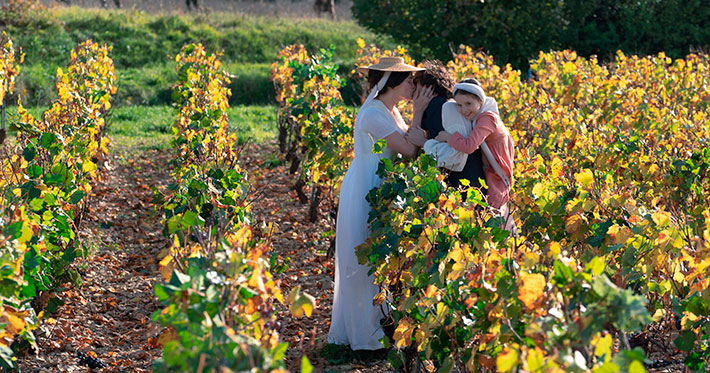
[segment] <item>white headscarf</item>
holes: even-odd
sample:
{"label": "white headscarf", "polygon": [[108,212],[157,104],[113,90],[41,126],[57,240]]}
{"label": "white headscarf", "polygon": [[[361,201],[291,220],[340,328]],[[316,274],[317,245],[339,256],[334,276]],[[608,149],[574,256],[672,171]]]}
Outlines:
{"label": "white headscarf", "polygon": [[492,112],[498,115],[500,115],[497,103],[495,99],[486,95],[482,87],[479,85],[471,83],[456,83],[453,89],[454,96],[458,90],[464,91],[472,94],[476,96],[481,99],[482,104],[477,115],[473,120],[474,125],[477,118],[482,114],[486,112]]}
{"label": "white headscarf", "polygon": [[[472,129],[476,124],[477,119],[485,112],[492,112],[499,116],[500,114],[496,100],[492,97],[486,96],[484,90],[479,85],[470,83],[459,83],[454,86],[453,92],[460,90],[473,94],[481,99],[482,104],[476,116],[470,124],[458,111],[454,103],[450,102],[445,103],[442,109],[442,124],[445,130],[450,133],[458,132],[466,138]],[[432,155],[437,161],[438,166],[447,168],[454,171],[461,171],[465,165],[468,155],[454,149],[446,142],[442,143],[434,139],[429,139],[424,145],[424,149],[426,153]],[[481,150],[491,166],[503,181],[508,189],[510,189],[510,182],[491,152],[485,141],[480,144]]]}
{"label": "white headscarf", "polygon": [[453,92],[455,96],[457,90],[461,90],[475,95],[480,98],[482,102],[485,101],[486,97],[485,93],[482,87],[476,84],[470,83],[465,83],[461,82],[454,85]]}

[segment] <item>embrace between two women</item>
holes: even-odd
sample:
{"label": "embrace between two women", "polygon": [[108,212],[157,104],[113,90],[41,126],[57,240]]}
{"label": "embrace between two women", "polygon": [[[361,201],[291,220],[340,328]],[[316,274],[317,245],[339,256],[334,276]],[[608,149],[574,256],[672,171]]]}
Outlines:
{"label": "embrace between two women", "polygon": [[[488,97],[476,79],[465,79],[457,84],[439,61],[426,61],[420,68],[406,64],[401,57],[383,57],[376,64],[358,69],[367,73],[371,92],[359,110],[354,127],[354,158],[344,178],[341,188],[336,230],[335,286],[331,324],[328,339],[330,343],[350,346],[351,350],[377,350],[383,348],[379,340],[385,336],[379,321],[389,313],[384,306],[373,306],[373,298],[379,291],[373,276],[368,276],[368,267],[358,263],[354,249],[369,237],[368,218],[370,207],[365,198],[368,192],[382,182],[376,174],[380,158],[401,154],[406,157],[414,157],[420,147],[437,160],[438,166],[447,169],[446,181],[451,186],[458,187],[463,179],[467,179],[472,187],[482,187],[478,179],[484,179],[488,189],[482,191],[487,197],[488,204],[506,219],[505,228],[512,232],[516,229],[507,207],[512,175],[514,148],[512,137],[500,119],[495,99]],[[408,128],[396,107],[397,103],[404,100],[413,100],[413,115]],[[373,144],[382,138],[387,141],[384,152],[377,154],[372,152]]]}

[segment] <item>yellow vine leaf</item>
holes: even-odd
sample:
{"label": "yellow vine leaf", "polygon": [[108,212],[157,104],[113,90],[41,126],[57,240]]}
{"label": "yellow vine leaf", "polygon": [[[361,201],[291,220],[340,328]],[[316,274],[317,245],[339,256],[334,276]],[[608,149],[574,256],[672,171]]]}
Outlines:
{"label": "yellow vine leaf", "polygon": [[384,303],[386,297],[384,293],[380,292],[373,297],[373,304],[374,306],[378,306]]}
{"label": "yellow vine leaf", "polygon": [[411,339],[414,328],[412,321],[408,317],[400,320],[394,333],[395,345],[398,349],[401,349],[407,347],[412,343]]}
{"label": "yellow vine leaf", "polygon": [[583,188],[587,188],[588,187],[593,183],[594,179],[593,175],[591,170],[587,169],[583,169],[578,173],[574,175],[575,179]]}
{"label": "yellow vine leaf", "polygon": [[174,270],[175,266],[175,262],[173,260],[173,256],[169,254],[169,255],[165,256],[159,263],[160,272],[162,277],[165,281],[169,281],[170,278],[173,270]]}
{"label": "yellow vine leaf", "polygon": [[508,347],[507,347],[496,357],[496,367],[499,372],[507,372],[512,371],[515,366],[519,363],[519,356],[517,351]]}
{"label": "yellow vine leaf", "polygon": [[646,370],[642,363],[638,361],[633,361],[629,366],[629,373],[644,373],[647,371]]}
{"label": "yellow vine leaf", "polygon": [[566,219],[565,226],[565,228],[566,232],[572,234],[578,232],[582,222],[582,218],[577,214],[575,214]]}
{"label": "yellow vine leaf", "polygon": [[668,224],[670,220],[670,214],[664,211],[657,211],[652,214],[652,219],[655,224],[659,226],[664,226]]}
{"label": "yellow vine leaf", "polygon": [[178,335],[175,329],[171,327],[168,327],[162,331],[157,340],[157,343],[162,346],[163,346],[169,342],[172,341],[178,340]]}
{"label": "yellow vine leaf", "polygon": [[606,335],[602,337],[597,341],[594,352],[595,356],[600,357],[606,356],[607,358],[611,358],[611,349],[613,342],[612,338],[610,334],[606,334]]}
{"label": "yellow vine leaf", "polygon": [[531,311],[541,306],[544,300],[544,291],[546,284],[546,278],[541,274],[534,273],[536,274],[530,274],[522,276],[522,284],[519,289],[518,297],[523,303],[528,311]]}
{"label": "yellow vine leaf", "polygon": [[525,362],[526,368],[529,372],[536,372],[542,370],[545,364],[543,351],[539,348],[536,347],[527,351],[527,357]]}
{"label": "yellow vine leaf", "polygon": [[428,298],[430,298],[436,296],[437,292],[437,288],[433,285],[428,285],[427,289],[425,291],[424,296]]}
{"label": "yellow vine leaf", "polygon": [[0,323],[6,323],[3,331],[2,329],[3,334],[7,334],[9,336],[14,336],[22,331],[26,324],[25,319],[28,315],[28,311],[18,312],[12,307],[5,306],[5,307],[1,309],[2,313],[0,317]]}
{"label": "yellow vine leaf", "polygon": [[310,317],[315,306],[315,298],[305,293],[301,294],[300,287],[296,286],[291,292],[288,298],[288,302],[290,305],[289,309],[295,317],[300,318],[304,316]]}

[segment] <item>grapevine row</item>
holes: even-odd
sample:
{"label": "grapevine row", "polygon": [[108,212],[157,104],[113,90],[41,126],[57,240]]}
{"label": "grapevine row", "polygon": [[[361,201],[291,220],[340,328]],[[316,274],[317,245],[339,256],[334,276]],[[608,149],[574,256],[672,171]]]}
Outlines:
{"label": "grapevine row", "polygon": [[164,234],[173,240],[169,253],[161,261],[161,271],[167,282],[156,286],[156,295],[166,306],[153,316],[173,334],[165,342],[163,357],[154,364],[155,371],[188,371],[198,367],[215,371],[226,368],[233,370],[283,371],[286,344],[279,341],[279,323],[275,316],[274,300],[291,305],[295,314],[310,314],[313,305],[310,298],[294,290],[286,299],[272,277],[267,255],[270,250],[268,237],[251,225],[248,176],[238,163],[235,134],[229,132],[228,115],[229,77],[222,70],[218,55],[207,52],[201,44],[185,45],[177,58],[178,81],[175,85],[173,97],[176,107],[177,117],[172,129],[174,181],[165,195],[156,195],[162,203]]}
{"label": "grapevine row", "polygon": [[[78,228],[93,184],[99,180],[98,165],[107,153],[108,140],[104,136],[106,114],[110,107],[110,96],[115,93],[115,78],[113,62],[109,56],[111,48],[87,41],[73,49],[66,70],[58,69],[56,86],[59,98],[45,111],[40,119],[36,119],[19,104],[16,137],[3,143],[0,170],[0,216],[2,256],[1,321],[4,325],[0,333],[0,364],[6,368],[14,367],[13,350],[36,345],[32,331],[36,328],[45,308],[51,310],[63,303],[56,295],[61,285],[69,281],[79,285],[81,278],[77,271],[69,267],[70,263],[84,251],[78,236]],[[3,34],[0,60],[3,98],[12,91],[14,78],[19,71],[11,40]],[[14,339],[17,334],[21,340]]]}
{"label": "grapevine row", "polygon": [[[620,56],[607,67],[577,57],[573,52],[543,53],[533,64],[533,78],[522,82],[519,71],[496,66],[488,56],[465,49],[447,66],[459,78],[473,74],[499,103],[502,117],[516,140],[515,203],[523,237],[505,241],[487,216],[469,212],[474,209],[440,184],[411,175],[436,174],[428,162],[388,170],[385,184],[370,198],[379,215],[373,223],[372,243],[359,253],[377,269],[378,278],[395,290],[397,331],[394,338],[400,346],[415,345],[422,357],[475,370],[484,367],[501,371],[598,370],[643,370],[644,352],[628,341],[652,328],[677,326],[674,343],[692,369],[702,369],[708,358],[708,307],[702,296],[708,292],[706,236],[707,218],[706,143],[707,119],[707,56],[690,56],[673,64],[662,55],[644,58]],[[612,339],[618,339],[620,347],[611,350]],[[673,90],[676,80],[685,80],[685,84]],[[404,278],[394,276],[408,270]]]}
{"label": "grapevine row", "polygon": [[[542,53],[532,63],[531,77],[524,81],[519,71],[495,65],[491,57],[463,46],[447,67],[457,79],[474,75],[498,102],[503,122],[510,128],[516,144],[515,187],[511,201],[522,236],[509,239],[482,207],[486,201],[476,190],[448,190],[432,159],[425,156],[412,161],[384,160],[380,172],[384,184],[367,196],[375,212],[371,220],[371,240],[357,250],[362,263],[369,263],[384,291],[375,301],[391,300],[395,325],[393,363],[412,364],[418,359],[437,361],[437,365],[471,372],[483,368],[505,371],[593,371],[620,370],[643,371],[645,352],[635,343],[653,330],[668,330],[685,363],[693,370],[707,369],[710,357],[710,307],[707,272],[710,267],[710,216],[708,187],[710,91],[708,55],[691,55],[673,62],[662,54],[642,58],[618,53],[614,62],[603,65],[569,51]],[[298,101],[289,101],[287,89],[283,101],[290,112],[299,111]],[[302,130],[302,137],[321,135]],[[379,50],[359,45],[364,52]],[[344,154],[349,148],[346,142],[339,151]],[[359,65],[368,65],[367,55]]]}
{"label": "grapevine row", "polygon": [[[333,50],[321,50],[319,54],[309,55],[302,45],[292,45],[281,51],[278,56],[279,60],[272,65],[272,78],[277,94],[279,117],[279,145],[287,160],[291,162],[290,173],[298,173],[295,188],[302,204],[310,201],[309,220],[314,223],[318,218],[319,204],[324,199],[330,201],[334,206],[337,202],[338,187],[352,156],[352,113],[344,104],[339,91],[341,81],[337,74],[337,66],[332,62]],[[303,191],[306,186],[312,187],[310,197]]]}

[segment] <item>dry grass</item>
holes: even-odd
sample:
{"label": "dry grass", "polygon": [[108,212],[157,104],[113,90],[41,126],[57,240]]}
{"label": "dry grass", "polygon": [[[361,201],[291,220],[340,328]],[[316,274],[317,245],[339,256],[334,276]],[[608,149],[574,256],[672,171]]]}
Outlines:
{"label": "dry grass", "polygon": [[[296,18],[316,18],[320,16],[313,10],[313,0],[199,0],[201,11],[206,12],[239,12],[251,15]],[[120,0],[122,8],[141,10],[152,13],[188,13],[185,0]],[[351,10],[352,0],[339,0],[335,6],[338,19],[347,20],[352,20]],[[101,8],[101,0],[71,0],[72,5],[90,8]],[[64,6],[65,3],[55,0],[41,0],[47,7]],[[109,9],[115,8],[114,0],[106,0]]]}

